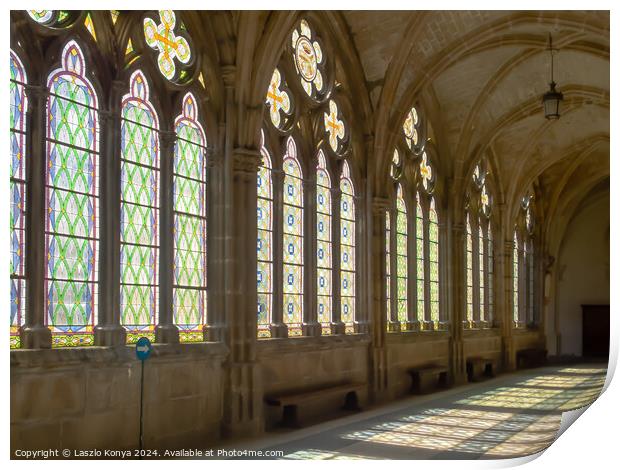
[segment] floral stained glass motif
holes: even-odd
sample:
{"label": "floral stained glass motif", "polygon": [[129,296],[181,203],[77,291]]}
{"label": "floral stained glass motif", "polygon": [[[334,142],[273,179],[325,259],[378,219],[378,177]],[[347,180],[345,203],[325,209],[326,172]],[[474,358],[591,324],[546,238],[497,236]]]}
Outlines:
{"label": "floral stained glass motif", "polygon": [[141,71],[137,70],[130,76],[130,91],[122,99],[121,145],[121,323],[127,330],[127,342],[135,342],[142,335],[154,340],[154,330],[158,316],[159,222],[159,183],[160,179],[159,146],[159,127],[157,115],[149,99],[149,87],[145,77]]}
{"label": "floral stained glass motif", "polygon": [[54,10],[27,10],[30,17],[35,21],[41,24],[45,24],[49,22],[52,18],[54,14]]}
{"label": "floral stained glass motif", "polygon": [[485,295],[486,291],[485,284],[485,270],[484,266],[485,256],[486,242],[483,231],[481,226],[479,224],[478,235],[478,251],[479,269],[478,268],[479,275],[479,304],[480,320],[485,321],[487,313],[486,310],[486,304]]}
{"label": "floral stained glass motif", "polygon": [[304,215],[302,177],[301,167],[297,158],[297,148],[293,138],[288,138],[287,143],[287,150],[283,160],[284,180],[283,185],[283,320],[288,326],[289,337],[301,335],[301,324],[303,320],[303,227]]}
{"label": "floral stained glass motif", "polygon": [[343,121],[338,118],[339,111],[336,102],[333,100],[329,100],[329,113],[324,113],[324,124],[326,132],[328,133],[330,146],[334,152],[337,152],[339,147],[339,142],[342,142],[345,136],[345,127]]}
{"label": "floral stained glass motif", "polygon": [[60,68],[55,70],[49,75],[47,84],[49,92],[47,103],[47,140],[45,254],[47,264],[45,274],[45,319],[52,332],[52,347],[93,345],[93,330],[97,317],[98,257],[99,225],[99,130],[97,97],[92,86],[86,77],[86,67],[83,53],[75,41],[69,41],[62,51]]}
{"label": "floral stained glass motif", "polygon": [[405,135],[405,139],[409,147],[411,148],[418,145],[418,140],[419,140],[417,128],[419,121],[419,116],[415,107],[412,107],[407,116],[403,124],[403,131]]}
{"label": "floral stained glass motif", "polygon": [[288,115],[290,114],[292,109],[289,94],[285,91],[281,89],[282,79],[280,71],[276,68],[273,73],[266,97],[266,103],[269,107],[269,111],[272,124],[277,128],[281,126],[282,118],[281,113]]}
{"label": "floral stained glass motif", "polygon": [[355,194],[350,172],[349,164],[345,160],[340,180],[341,200],[340,222],[341,224],[341,236],[340,240],[341,246],[341,320],[351,328],[355,317],[355,304],[356,288],[355,284],[356,264],[356,221]]}
{"label": "floral stained glass motif", "polygon": [[402,185],[399,184],[397,189],[396,208],[396,250],[397,260],[396,265],[397,311],[399,323],[403,324],[408,321],[408,311],[407,307],[408,299],[408,290],[407,286],[408,282],[408,256],[407,251],[408,239],[407,216],[407,209],[403,194]]}
{"label": "floral stained glass motif", "polygon": [[392,310],[391,305],[391,251],[391,224],[390,211],[386,209],[385,213],[386,221],[385,220],[386,240],[385,248],[386,256],[385,260],[386,264],[386,317],[388,322],[391,321],[391,314]]}
{"label": "floral stained glass motif", "polygon": [[17,55],[11,49],[10,54],[10,144],[11,157],[10,176],[10,243],[11,247],[10,266],[10,289],[11,295],[10,322],[10,348],[20,348],[19,328],[24,324],[26,279],[25,264],[25,230],[26,192],[26,114],[28,107],[28,102],[25,87],[27,79],[23,65]]}
{"label": "floral stained glass motif", "polygon": [[258,338],[271,337],[270,324],[272,320],[273,296],[273,199],[272,168],[271,159],[264,142],[264,134],[261,130],[261,147],[262,165],[258,168],[257,181],[257,287],[257,295],[258,301],[257,310]]}
{"label": "floral stained glass motif", "polygon": [[202,341],[207,306],[206,237],[207,224],[206,215],[206,138],[205,133],[198,119],[198,110],[196,100],[192,93],[187,93],[182,102],[182,113],[175,119],[175,130],[177,137],[175,149],[173,173],[174,215],[174,262],[173,309],[174,321],[179,329],[181,342]]}
{"label": "floral stained glass motif", "polygon": [[467,214],[466,229],[466,317],[467,321],[472,322],[473,320],[473,247],[472,232],[469,213]]}
{"label": "floral stained glass motif", "polygon": [[416,192],[416,285],[417,303],[416,307],[417,319],[420,321],[425,319],[425,276],[424,269],[425,265],[424,248],[425,243],[424,236],[424,217],[420,201],[420,194]]}
{"label": "floral stained glass motif", "polygon": [[318,42],[313,39],[313,34],[306,20],[302,19],[298,28],[293,31],[291,38],[294,63],[303,88],[309,96],[313,96],[313,89],[320,93],[324,87],[324,78],[320,69],[319,65],[323,63],[323,52]]}
{"label": "floral stained glass motif", "polygon": [[169,80],[174,80],[176,73],[175,58],[182,64],[189,64],[192,55],[188,41],[183,36],[175,34],[176,16],[173,10],[159,10],[160,23],[158,24],[152,19],[148,17],[144,19],[144,32],[147,45],[153,49],[159,51],[157,62],[160,72]]}
{"label": "floral stained glass motif", "polygon": [[430,285],[430,311],[431,319],[436,327],[439,320],[439,232],[438,219],[435,204],[435,199],[431,197],[429,212],[429,267],[430,277],[429,281]]}
{"label": "floral stained glass motif", "polygon": [[332,319],[332,216],[331,181],[326,165],[325,155],[320,151],[318,157],[318,164],[316,172],[316,176],[317,246],[317,304],[318,320],[322,327],[323,334],[331,334],[330,323]]}
{"label": "floral stained glass motif", "polygon": [[394,152],[390,168],[390,176],[395,180],[397,180],[400,175],[400,166],[401,162],[400,155],[397,149],[395,149]]}
{"label": "floral stained glass motif", "polygon": [[420,174],[422,181],[423,186],[426,191],[430,191],[432,188],[433,177],[433,173],[432,168],[427,160],[427,155],[425,151],[422,156],[422,159],[420,163]]}

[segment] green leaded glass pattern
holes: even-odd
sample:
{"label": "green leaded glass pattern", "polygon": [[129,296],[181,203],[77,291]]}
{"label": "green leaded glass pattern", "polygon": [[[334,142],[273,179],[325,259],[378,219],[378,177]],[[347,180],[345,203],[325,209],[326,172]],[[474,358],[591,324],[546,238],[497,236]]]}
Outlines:
{"label": "green leaded glass pattern", "polygon": [[466,248],[465,252],[466,256],[466,317],[467,321],[472,322],[473,320],[473,247],[472,232],[469,213],[468,212],[466,223]]}
{"label": "green leaded glass pattern", "polygon": [[159,128],[157,115],[149,100],[149,89],[147,81],[141,71],[137,70],[130,77],[130,92],[122,99],[121,145],[121,323],[127,330],[127,342],[135,342],[142,335],[154,340],[154,331],[158,314],[159,222]]}
{"label": "green leaded glass pattern", "polygon": [[424,270],[425,266],[424,247],[425,242],[424,237],[424,216],[420,201],[420,194],[416,193],[416,262],[416,309],[417,321],[425,320],[425,279]]}
{"label": "green leaded glass pattern", "polygon": [[408,239],[407,216],[407,209],[403,194],[402,186],[399,184],[397,189],[396,208],[396,247],[397,263],[396,261],[397,309],[398,319],[401,324],[405,324],[408,320],[407,298],[408,292],[407,288],[408,280],[408,254],[407,249]]}
{"label": "green leaded glass pattern", "polygon": [[283,171],[284,175],[283,186],[283,267],[283,321],[288,327],[289,336],[301,336],[301,324],[303,320],[303,226],[304,220],[303,213],[304,209],[303,200],[302,174],[301,167],[297,158],[297,146],[292,138],[287,139],[287,150],[283,160]]}
{"label": "green leaded glass pattern", "polygon": [[345,160],[340,180],[341,200],[341,210],[340,214],[341,232],[340,242],[341,254],[341,320],[347,325],[352,326],[355,318],[355,307],[356,289],[355,285],[356,263],[356,220],[355,195],[353,183],[351,179],[349,164]]}
{"label": "green leaded glass pattern", "polygon": [[83,54],[76,41],[69,41],[63,49],[61,57],[61,67],[50,74],[47,82],[49,93],[47,104],[47,134],[45,257],[47,264],[45,275],[46,321],[52,332],[52,347],[93,345],[93,329],[97,319],[98,252],[99,224],[98,210],[99,204],[99,134],[97,97],[91,84],[86,78],[86,68]]}
{"label": "green leaded glass pattern", "polygon": [[181,342],[190,342],[203,341],[203,327],[205,323],[207,304],[207,280],[206,261],[207,257],[206,236],[207,225],[206,214],[206,167],[206,135],[198,119],[198,111],[196,99],[191,93],[187,93],[182,102],[182,113],[175,119],[175,130],[177,137],[175,148],[173,172],[174,214],[174,252],[173,309],[174,322],[179,329]]}
{"label": "green leaded glass pattern", "polygon": [[430,311],[431,319],[436,325],[439,321],[439,232],[438,219],[435,204],[435,199],[431,198],[429,213],[429,246],[430,300]]}
{"label": "green leaded glass pattern", "polygon": [[272,320],[273,304],[273,191],[271,158],[264,142],[264,132],[261,130],[261,149],[262,163],[258,170],[257,179],[257,292],[258,303],[257,308],[258,338],[271,338],[270,325]]}
{"label": "green leaded glass pattern", "polygon": [[322,334],[326,335],[331,333],[330,323],[332,319],[332,222],[331,179],[327,170],[325,155],[321,150],[318,155],[318,163],[316,173],[316,178],[317,254],[317,308],[318,320],[322,328]]}
{"label": "green leaded glass pattern", "polygon": [[10,320],[10,348],[20,348],[19,329],[24,324],[25,306],[26,276],[25,269],[25,233],[26,195],[26,115],[28,104],[25,86],[27,79],[22,62],[14,52],[10,49],[10,150],[11,154],[10,179],[10,242],[11,246],[10,265],[10,287],[11,297]]}
{"label": "green leaded glass pattern", "polygon": [[479,224],[478,233],[478,257],[479,265],[478,269],[479,275],[479,304],[480,320],[485,321],[486,319],[487,312],[486,312],[485,295],[486,290],[484,260],[485,262],[485,251],[486,243],[483,232],[482,228]]}
{"label": "green leaded glass pattern", "polygon": [[513,247],[513,319],[515,323],[518,323],[520,318],[519,311],[520,306],[519,303],[519,248],[518,239],[516,230],[514,234]]}
{"label": "green leaded glass pattern", "polygon": [[386,256],[385,260],[386,266],[386,317],[388,322],[391,321],[391,315],[392,311],[391,304],[391,249],[391,224],[390,211],[386,209],[385,214],[385,229],[386,233],[385,246],[385,250]]}
{"label": "green leaded glass pattern", "polygon": [[487,228],[487,263],[488,268],[487,271],[488,277],[487,281],[488,295],[488,304],[487,313],[488,321],[492,322],[494,313],[494,256],[493,235],[491,222],[489,221]]}

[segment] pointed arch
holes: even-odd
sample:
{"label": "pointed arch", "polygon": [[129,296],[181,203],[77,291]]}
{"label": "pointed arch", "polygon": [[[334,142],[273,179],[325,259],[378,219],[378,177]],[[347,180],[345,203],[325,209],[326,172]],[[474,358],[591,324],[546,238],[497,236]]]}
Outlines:
{"label": "pointed arch", "polygon": [[354,186],[351,177],[351,173],[348,161],[344,160],[343,166],[340,178],[341,203],[340,214],[341,285],[341,320],[347,325],[351,327],[355,319],[356,279],[356,217],[355,194]]}
{"label": "pointed arch", "polygon": [[439,315],[439,230],[438,219],[435,204],[435,198],[431,196],[429,210],[429,245],[430,299],[430,307],[431,319],[436,329],[440,320]]}
{"label": "pointed arch", "polygon": [[70,40],[65,46],[61,55],[61,67],[51,72],[48,78],[46,150],[46,194],[45,257],[47,264],[45,275],[46,321],[52,332],[52,343],[53,347],[90,345],[94,343],[93,333],[98,314],[97,306],[99,224],[99,131],[97,94],[87,77],[84,54],[76,41]]}
{"label": "pointed arch", "polygon": [[408,286],[408,249],[407,206],[403,194],[403,188],[401,183],[398,183],[396,201],[396,252],[397,260],[396,264],[397,288],[397,309],[398,319],[401,324],[405,324],[408,320]]}
{"label": "pointed arch", "polygon": [[258,337],[271,337],[269,326],[273,320],[273,249],[274,245],[273,232],[273,189],[271,157],[265,145],[265,138],[264,133],[261,129],[261,145],[260,149],[262,160],[257,173],[257,288],[258,303],[257,308]]}
{"label": "pointed arch", "polygon": [[135,70],[129,79],[129,92],[122,98],[121,119],[121,302],[120,306],[121,323],[127,330],[127,342],[135,342],[141,336],[147,336],[154,340],[159,311],[158,291],[159,253],[159,216],[160,160],[159,119],[150,100],[149,83],[141,70]]}
{"label": "pointed arch", "polygon": [[332,245],[332,185],[324,152],[320,150],[317,157],[318,162],[316,172],[316,212],[317,224],[316,228],[317,234],[317,309],[318,321],[321,325],[323,334],[329,334],[332,315],[333,294],[332,289],[333,272]]}

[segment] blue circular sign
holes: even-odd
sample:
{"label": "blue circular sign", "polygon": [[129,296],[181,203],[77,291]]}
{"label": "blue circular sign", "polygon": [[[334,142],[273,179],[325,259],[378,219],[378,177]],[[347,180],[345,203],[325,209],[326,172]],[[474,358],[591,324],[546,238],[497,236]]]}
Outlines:
{"label": "blue circular sign", "polygon": [[146,337],[140,337],[136,343],[136,355],[139,360],[143,361],[147,359],[151,354],[152,346],[150,340]]}

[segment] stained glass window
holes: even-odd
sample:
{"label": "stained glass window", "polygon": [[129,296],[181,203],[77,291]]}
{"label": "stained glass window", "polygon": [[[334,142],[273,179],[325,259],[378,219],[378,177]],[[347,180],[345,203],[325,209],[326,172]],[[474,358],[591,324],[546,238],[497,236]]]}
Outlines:
{"label": "stained glass window", "polygon": [[466,318],[469,322],[473,321],[473,247],[472,232],[469,213],[467,214],[466,221],[466,307],[467,305],[466,314]]}
{"label": "stained glass window", "polygon": [[97,39],[94,24],[91,16],[89,12],[86,16],[84,23],[85,26],[88,31],[92,36],[95,41],[97,41]]}
{"label": "stained glass window", "polygon": [[313,38],[313,34],[306,20],[302,19],[298,28],[293,31],[291,38],[293,53],[293,60],[303,88],[308,95],[313,96],[314,90],[320,93],[324,88],[324,78],[319,66],[323,63],[323,53],[319,43]]}
{"label": "stained glass window", "polygon": [[325,154],[320,150],[318,157],[318,164],[316,172],[317,248],[317,304],[318,320],[322,327],[323,334],[330,334],[330,323],[332,319],[332,215],[331,188],[331,181],[326,166]]}
{"label": "stained glass window", "polygon": [[425,320],[424,306],[425,304],[425,298],[424,253],[424,217],[420,201],[420,195],[418,191],[416,194],[416,283],[417,303],[416,307],[417,311],[417,320]]}
{"label": "stained glass window", "polygon": [[120,11],[118,10],[110,10],[111,19],[114,26],[117,21],[120,14]]}
{"label": "stained glass window", "polygon": [[439,234],[438,219],[435,204],[435,199],[431,198],[430,202],[429,217],[429,245],[430,297],[430,301],[431,319],[436,325],[439,321]]}
{"label": "stained glass window", "polygon": [[350,169],[347,161],[345,160],[340,180],[341,200],[341,210],[340,214],[341,232],[340,244],[341,248],[341,320],[351,328],[355,317],[355,297],[356,293],[355,280],[356,263],[355,252],[356,243],[355,239],[356,219],[354,193],[354,189],[350,173]]}
{"label": "stained glass window", "polygon": [[23,65],[17,55],[11,49],[10,56],[10,138],[11,157],[10,178],[10,240],[11,248],[10,271],[11,306],[10,313],[10,348],[20,348],[19,328],[24,324],[25,306],[26,274],[25,269],[25,225],[26,197],[26,114],[28,107],[28,102],[25,87],[27,79]]}
{"label": "stained glass window", "polygon": [[513,255],[513,318],[515,323],[519,322],[519,258],[519,247],[518,242],[517,233],[515,230],[513,244],[514,242]]}
{"label": "stained glass window", "polygon": [[86,67],[83,53],[75,41],[69,41],[62,51],[60,68],[53,71],[48,78],[49,96],[47,102],[47,146],[45,253],[47,264],[45,276],[46,321],[52,332],[52,346],[80,346],[93,344],[93,329],[97,319],[98,253],[99,225],[98,209],[99,205],[99,133],[97,97],[92,86],[86,77]]}
{"label": "stained glass window", "polygon": [[257,259],[257,292],[258,302],[257,309],[258,337],[271,337],[269,326],[272,320],[273,296],[273,195],[271,158],[265,146],[263,130],[261,132],[261,149],[262,163],[258,170],[257,179]]}
{"label": "stained glass window", "polygon": [[430,164],[427,160],[427,155],[425,151],[422,155],[422,159],[420,163],[420,174],[423,186],[428,193],[432,188],[433,178],[434,180],[432,168]]}
{"label": "stained glass window", "polygon": [[530,238],[525,245],[525,254],[527,270],[527,318],[528,322],[534,322],[534,265],[533,246],[533,242]]}
{"label": "stained glass window", "polygon": [[405,135],[405,139],[409,147],[417,146],[418,142],[418,134],[417,127],[419,124],[419,117],[416,108],[412,107],[409,112],[403,124],[403,131]]}
{"label": "stained glass window", "polygon": [[480,320],[486,320],[485,295],[485,271],[484,267],[485,253],[485,249],[486,245],[482,227],[479,223],[478,232],[478,241],[479,281],[479,302]]}
{"label": "stained glass window", "polygon": [[494,253],[493,240],[492,225],[489,220],[487,227],[487,248],[488,278],[487,282],[488,290],[488,308],[487,317],[490,322],[493,318],[494,298]]}
{"label": "stained glass window", "polygon": [[292,110],[289,94],[281,88],[282,82],[282,77],[280,71],[276,68],[273,73],[266,97],[266,103],[269,107],[269,111],[272,124],[276,127],[281,127],[282,113],[286,115],[290,114]]}
{"label": "stained glass window", "polygon": [[54,14],[54,10],[28,10],[28,13],[32,19],[41,24],[45,24],[51,21]]}
{"label": "stained glass window", "polygon": [[397,261],[396,265],[397,287],[397,309],[399,322],[403,324],[408,321],[407,298],[408,270],[408,260],[407,243],[408,245],[407,211],[406,204],[403,195],[402,185],[398,184],[396,203],[396,243]]}
{"label": "stained glass window", "polygon": [[147,336],[154,340],[154,330],[158,315],[159,221],[159,181],[160,177],[159,148],[159,125],[157,115],[149,100],[149,87],[145,77],[141,71],[137,70],[131,75],[129,93],[122,99],[121,152],[121,322],[128,331],[127,342],[135,342],[141,336]]}
{"label": "stained glass window", "polygon": [[387,320],[391,321],[391,253],[391,224],[390,211],[386,210],[385,214],[386,220],[385,224],[386,234],[385,248],[386,256],[385,263],[386,261],[386,304]]}
{"label": "stained glass window", "polygon": [[297,158],[297,148],[293,138],[288,138],[287,143],[287,150],[283,160],[284,179],[283,184],[283,320],[288,326],[288,335],[293,336],[301,335],[301,324],[303,320],[303,214],[303,198],[302,175],[301,167]]}
{"label": "stained glass window", "polygon": [[177,21],[176,16],[173,10],[160,10],[159,15],[160,23],[158,24],[152,19],[148,17],[144,19],[144,33],[146,42],[149,47],[158,51],[157,63],[160,71],[168,80],[173,80],[177,74],[175,60],[176,59],[182,64],[189,64],[192,54],[188,41],[182,36],[175,33],[175,29]]}
{"label": "stained glass window", "polygon": [[198,111],[196,99],[191,93],[187,93],[182,102],[182,113],[175,119],[175,130],[177,137],[175,148],[173,185],[174,189],[174,284],[173,295],[174,321],[179,329],[181,342],[203,341],[202,331],[205,321],[207,303],[206,242],[207,221],[206,216],[206,137],[202,126],[198,120]]}
{"label": "stained glass window", "polygon": [[345,138],[345,129],[344,122],[338,118],[339,111],[336,102],[333,100],[329,100],[329,113],[324,113],[324,126],[329,138],[329,142],[330,146],[334,152],[337,152],[339,147],[339,143]]}

